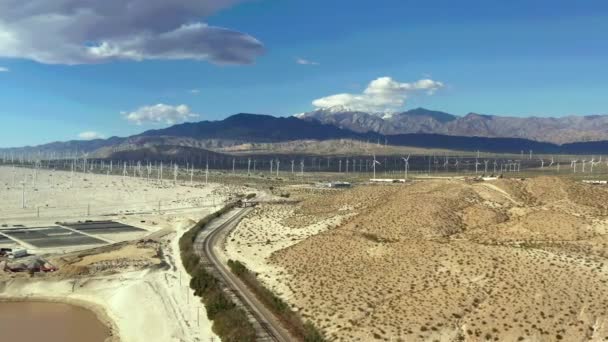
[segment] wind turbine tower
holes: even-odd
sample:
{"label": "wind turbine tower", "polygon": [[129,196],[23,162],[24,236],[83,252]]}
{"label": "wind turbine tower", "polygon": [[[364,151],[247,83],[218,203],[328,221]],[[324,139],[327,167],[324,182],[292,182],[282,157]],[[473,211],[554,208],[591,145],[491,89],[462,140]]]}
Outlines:
{"label": "wind turbine tower", "polygon": [[408,178],[409,161],[410,155],[406,156],[408,157],[402,157],[402,161],[403,159],[405,164],[404,169],[404,180],[407,180]]}
{"label": "wind turbine tower", "polygon": [[373,179],[376,179],[376,165],[381,165],[381,163],[376,160],[376,156],[374,154],[373,157]]}

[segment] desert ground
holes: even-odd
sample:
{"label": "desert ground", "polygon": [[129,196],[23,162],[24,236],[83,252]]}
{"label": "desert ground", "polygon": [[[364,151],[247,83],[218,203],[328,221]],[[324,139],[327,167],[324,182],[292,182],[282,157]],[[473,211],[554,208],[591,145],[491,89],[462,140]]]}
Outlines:
{"label": "desert ground", "polygon": [[460,180],[428,180],[404,184],[359,186],[346,190],[316,189],[312,187],[292,187],[280,189],[301,202],[295,205],[261,205],[227,238],[225,249],[228,258],[240,260],[258,274],[263,282],[324,331],[330,341],[603,341],[608,339],[608,187],[588,185],[559,177],[539,177],[522,180],[506,179],[484,182]]}
{"label": "desert ground", "polygon": [[[0,167],[0,230],[2,247],[16,247],[20,243],[7,238],[12,229],[53,226],[58,222],[75,222],[89,220],[111,220],[136,227],[143,231],[105,234],[86,233],[103,241],[99,245],[77,245],[43,248],[26,244],[21,247],[36,255],[23,259],[42,258],[59,269],[55,272],[43,274],[14,273],[0,270],[0,300],[42,300],[66,302],[87,307],[97,313],[101,320],[111,327],[116,341],[207,341],[218,338],[211,330],[211,322],[207,319],[204,307],[188,288],[189,277],[183,268],[179,255],[178,238],[203,217],[217,209],[239,189],[217,184],[190,184],[189,179],[175,184],[170,180],[159,182],[140,178],[76,173],[73,177],[71,172]],[[25,184],[26,209],[21,208],[23,188],[22,180]],[[19,260],[4,260],[1,264],[22,262]],[[160,200],[161,212],[157,211]]]}

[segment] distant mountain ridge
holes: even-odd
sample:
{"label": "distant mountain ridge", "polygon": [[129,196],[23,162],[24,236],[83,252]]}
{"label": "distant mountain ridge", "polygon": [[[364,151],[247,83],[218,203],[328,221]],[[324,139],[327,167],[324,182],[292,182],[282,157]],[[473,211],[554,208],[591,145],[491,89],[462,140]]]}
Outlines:
{"label": "distant mountain ridge", "polygon": [[[38,146],[7,149],[0,149],[1,154],[40,155],[62,157],[85,154],[92,158],[102,158],[162,160],[176,158],[215,156],[214,151],[226,150],[227,147],[245,144],[293,142],[296,152],[298,142],[312,141],[351,140],[390,145],[453,150],[519,154],[523,151],[532,150],[536,153],[553,154],[605,154],[608,150],[608,140],[559,144],[514,137],[459,136],[424,132],[438,130],[449,125],[459,125],[463,121],[473,121],[466,127],[475,127],[475,132],[493,129],[487,122],[498,119],[475,114],[459,117],[450,114],[422,109],[411,111],[382,117],[361,112],[339,112],[325,113],[318,111],[313,115],[303,115],[299,117],[278,117],[254,114],[237,114],[222,120],[180,124],[161,129],[151,130],[126,138],[113,137],[103,140],[56,142]],[[412,129],[418,133],[396,134],[382,134],[377,132],[395,132]],[[533,126],[534,121],[527,121],[527,125]],[[590,117],[582,120],[594,120]]]}
{"label": "distant mountain ridge", "polygon": [[327,108],[297,115],[299,119],[313,120],[358,132],[374,132],[385,135],[420,133],[436,134],[456,136],[502,138],[519,138],[557,144],[580,142],[608,140],[608,115],[569,116],[556,118],[548,117],[510,117],[470,113],[465,116],[458,116],[444,112],[418,108],[392,115],[351,111],[346,108]]}

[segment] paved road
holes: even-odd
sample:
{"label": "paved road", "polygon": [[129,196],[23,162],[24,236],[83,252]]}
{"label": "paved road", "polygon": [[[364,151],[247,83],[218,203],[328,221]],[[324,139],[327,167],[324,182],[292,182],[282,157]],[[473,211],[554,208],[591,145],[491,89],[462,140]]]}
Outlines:
{"label": "paved road", "polygon": [[235,293],[258,322],[260,326],[273,341],[286,342],[295,340],[282,326],[277,319],[257,298],[239,278],[231,272],[228,266],[224,264],[218,254],[222,244],[227,234],[236,227],[242,218],[252,210],[251,208],[238,208],[217,219],[209,225],[207,229],[203,230],[195,240],[195,249],[198,255],[205,256],[219,273],[225,282]]}

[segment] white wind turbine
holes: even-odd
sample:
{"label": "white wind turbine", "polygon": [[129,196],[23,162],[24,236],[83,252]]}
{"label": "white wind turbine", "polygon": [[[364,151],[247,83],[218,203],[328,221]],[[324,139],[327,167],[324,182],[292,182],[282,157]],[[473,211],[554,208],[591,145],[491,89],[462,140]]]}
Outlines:
{"label": "white wind turbine", "polygon": [[205,184],[208,184],[209,167],[209,165],[208,160],[206,163],[205,176]]}
{"label": "white wind turbine", "polygon": [[488,166],[489,160],[484,160],[484,174],[487,174],[488,170]]}
{"label": "white wind turbine", "polygon": [[593,173],[593,167],[597,165],[601,163],[599,161],[595,161],[595,160],[593,157],[590,162],[590,166],[591,168],[590,172]]}
{"label": "white wind turbine", "polygon": [[477,158],[475,161],[475,171],[476,175],[478,172],[478,168],[481,164],[481,162],[480,164]]}
{"label": "white wind turbine", "polygon": [[576,173],[576,165],[578,161],[576,160],[571,160],[571,168],[573,169],[573,173]]}
{"label": "white wind turbine", "polygon": [[376,179],[376,165],[381,165],[381,163],[376,160],[376,156],[374,154],[373,156],[373,167],[372,165],[373,171],[373,179]]}
{"label": "white wind turbine", "polygon": [[544,163],[545,163],[544,159],[541,158],[540,160],[541,164],[541,171],[544,170]]}
{"label": "white wind turbine", "polygon": [[405,163],[404,170],[404,180],[406,180],[408,179],[409,161],[410,155],[406,156],[408,157],[402,157],[402,161],[403,159]]}
{"label": "white wind turbine", "polygon": [[174,164],[174,185],[177,185],[178,169],[178,165],[176,164]]}
{"label": "white wind turbine", "polygon": [[583,159],[582,162],[582,172],[585,173],[585,169],[586,163],[587,162],[586,159]]}

